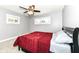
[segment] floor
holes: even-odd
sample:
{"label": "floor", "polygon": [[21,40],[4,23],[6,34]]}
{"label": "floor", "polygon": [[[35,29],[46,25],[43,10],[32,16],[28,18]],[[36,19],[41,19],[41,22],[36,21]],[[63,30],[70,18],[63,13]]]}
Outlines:
{"label": "floor", "polygon": [[13,47],[14,39],[4,42],[0,43],[0,53],[25,53],[22,51],[18,51],[18,47]]}

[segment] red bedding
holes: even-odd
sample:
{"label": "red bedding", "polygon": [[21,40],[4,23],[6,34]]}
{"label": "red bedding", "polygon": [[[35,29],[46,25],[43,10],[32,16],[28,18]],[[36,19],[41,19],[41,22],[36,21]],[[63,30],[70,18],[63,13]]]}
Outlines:
{"label": "red bedding", "polygon": [[36,52],[41,52],[39,53],[44,52],[49,52],[50,45],[50,41],[52,37],[52,33],[44,32],[34,32],[26,35],[20,36],[19,36],[14,43],[13,47],[14,46],[19,46],[27,50],[35,53]]}

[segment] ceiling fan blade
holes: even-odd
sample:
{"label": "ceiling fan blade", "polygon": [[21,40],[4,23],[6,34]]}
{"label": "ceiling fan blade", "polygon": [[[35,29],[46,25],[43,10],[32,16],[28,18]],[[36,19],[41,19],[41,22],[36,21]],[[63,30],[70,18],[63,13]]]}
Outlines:
{"label": "ceiling fan blade", "polygon": [[27,11],[23,12],[25,13],[29,12]]}
{"label": "ceiling fan blade", "polygon": [[18,7],[25,9],[25,10],[29,10],[21,6]]}
{"label": "ceiling fan blade", "polygon": [[38,10],[34,10],[34,12],[41,12]]}

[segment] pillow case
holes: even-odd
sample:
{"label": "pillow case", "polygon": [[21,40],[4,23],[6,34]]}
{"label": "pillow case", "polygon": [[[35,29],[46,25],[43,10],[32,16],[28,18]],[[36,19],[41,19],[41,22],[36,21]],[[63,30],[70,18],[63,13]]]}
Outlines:
{"label": "pillow case", "polygon": [[64,31],[60,31],[56,33],[55,32],[56,37],[53,41],[57,43],[72,43],[73,42],[72,38],[70,38]]}

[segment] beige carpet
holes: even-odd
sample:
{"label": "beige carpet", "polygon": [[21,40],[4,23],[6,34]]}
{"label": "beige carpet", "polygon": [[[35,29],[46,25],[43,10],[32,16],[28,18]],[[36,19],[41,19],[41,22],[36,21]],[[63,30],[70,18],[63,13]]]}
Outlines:
{"label": "beige carpet", "polygon": [[20,50],[21,51],[18,51],[18,47],[13,47],[14,40],[13,39],[5,42],[0,43],[0,53],[24,53]]}

